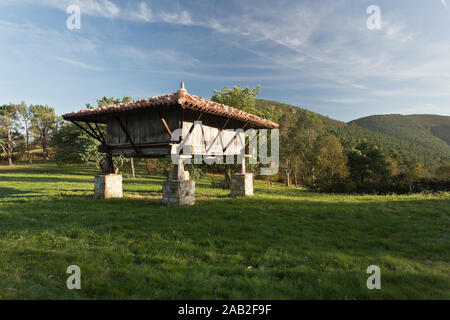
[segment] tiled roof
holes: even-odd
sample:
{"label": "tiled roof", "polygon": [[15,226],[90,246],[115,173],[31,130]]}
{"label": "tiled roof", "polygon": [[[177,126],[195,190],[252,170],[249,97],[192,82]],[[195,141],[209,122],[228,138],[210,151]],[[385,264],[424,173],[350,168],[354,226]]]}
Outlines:
{"label": "tiled roof", "polygon": [[126,102],[90,109],[86,109],[62,115],[65,120],[80,121],[87,121],[92,119],[97,116],[120,112],[126,112],[145,109],[153,107],[166,106],[177,104],[184,108],[221,116],[242,121],[258,127],[269,128],[278,128],[278,124],[249,113],[218,103],[190,94],[182,90],[175,93],[165,95]]}

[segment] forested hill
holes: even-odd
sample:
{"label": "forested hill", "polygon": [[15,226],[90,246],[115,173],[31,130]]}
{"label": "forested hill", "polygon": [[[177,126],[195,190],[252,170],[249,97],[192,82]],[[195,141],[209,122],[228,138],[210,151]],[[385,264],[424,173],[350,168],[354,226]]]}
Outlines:
{"label": "forested hill", "polygon": [[[360,142],[365,140],[382,148],[392,157],[401,162],[415,160],[419,161],[431,169],[450,162],[450,117],[429,115],[416,115],[406,116],[394,115],[393,120],[388,116],[376,116],[364,118],[353,121],[348,124],[292,105],[267,100],[257,99],[256,106],[260,109],[268,109],[272,107],[283,112],[280,121],[280,132],[282,137],[298,128],[298,135],[302,134],[301,122],[308,122],[320,132],[336,135],[340,140],[345,149],[349,150]],[[375,118],[377,121],[370,120]]]}
{"label": "forested hill", "polygon": [[430,149],[450,154],[450,117],[446,116],[430,115],[408,115],[390,114],[388,115],[375,115],[355,120],[351,122],[365,128],[397,138],[421,145]]}

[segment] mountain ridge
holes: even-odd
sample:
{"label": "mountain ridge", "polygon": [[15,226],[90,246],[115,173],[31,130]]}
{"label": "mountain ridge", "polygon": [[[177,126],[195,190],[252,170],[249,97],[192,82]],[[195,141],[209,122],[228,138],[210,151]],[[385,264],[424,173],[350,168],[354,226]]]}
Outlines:
{"label": "mountain ridge", "polygon": [[430,114],[430,115],[413,114],[413,115],[389,114],[385,115],[376,115],[365,117],[348,122],[354,123],[367,129],[392,136],[397,138],[402,139],[436,150],[441,150],[446,153],[450,153],[450,117]]}
{"label": "mountain ridge", "polygon": [[301,107],[274,101],[262,99],[256,99],[256,107],[264,111],[272,107],[281,111],[282,115],[280,121],[280,134],[296,128],[299,120],[315,119],[318,124],[318,129],[336,135],[340,140],[345,149],[349,150],[362,141],[367,141],[382,147],[391,157],[408,161],[413,159],[421,162],[431,169],[450,162],[450,117],[437,115],[410,115],[406,116],[398,114],[390,115],[376,115],[365,117],[347,122],[336,120]]}

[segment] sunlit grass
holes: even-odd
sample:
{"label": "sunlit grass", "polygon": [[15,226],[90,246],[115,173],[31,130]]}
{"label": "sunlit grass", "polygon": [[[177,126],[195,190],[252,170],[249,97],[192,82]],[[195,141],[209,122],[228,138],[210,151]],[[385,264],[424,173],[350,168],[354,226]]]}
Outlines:
{"label": "sunlit grass", "polygon": [[[429,195],[393,196],[351,196],[318,194],[277,185],[268,188],[264,182],[256,182],[256,196],[244,199],[228,198],[229,191],[211,187],[211,180],[221,177],[205,177],[196,182],[197,203],[194,207],[167,208],[161,204],[162,176],[146,174],[139,168],[137,179],[124,178],[125,199],[97,200],[93,198],[93,177],[98,170],[90,167],[18,164],[12,168],[0,166],[0,299],[44,298],[59,299],[94,299],[99,298],[138,299],[312,299],[450,298],[450,219],[450,196],[433,197]],[[71,291],[66,288],[66,267],[73,264],[80,266],[82,273],[82,289]],[[368,290],[366,268],[373,263],[381,268],[382,290]]]}

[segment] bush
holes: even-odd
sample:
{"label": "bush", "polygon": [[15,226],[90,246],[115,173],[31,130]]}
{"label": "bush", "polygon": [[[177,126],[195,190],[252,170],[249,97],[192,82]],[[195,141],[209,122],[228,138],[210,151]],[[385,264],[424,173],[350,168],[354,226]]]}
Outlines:
{"label": "bush", "polygon": [[92,138],[72,124],[64,124],[55,132],[52,141],[55,148],[55,159],[58,165],[63,165],[67,163],[86,164],[99,166],[103,159],[103,156],[98,151],[99,142]]}
{"label": "bush", "polygon": [[192,165],[185,165],[185,170],[189,171],[190,177],[190,179],[197,180],[201,178],[206,175],[206,173],[205,169],[198,165],[194,165],[190,164]]}
{"label": "bush", "polygon": [[316,189],[316,191],[327,192],[347,193],[368,194],[407,194],[414,193],[433,194],[450,191],[450,180],[427,179],[425,178],[410,182],[402,180],[402,176],[400,175],[387,180],[376,183],[369,183],[357,185],[351,182],[333,185],[326,189]]}

